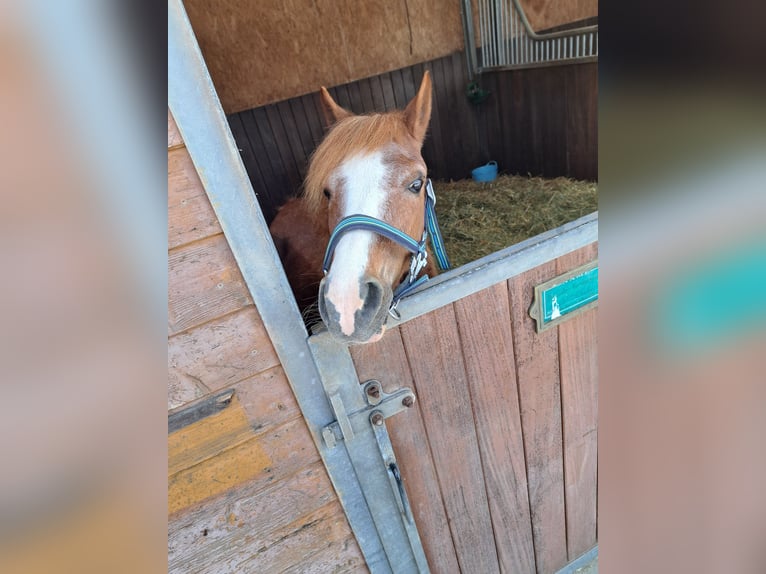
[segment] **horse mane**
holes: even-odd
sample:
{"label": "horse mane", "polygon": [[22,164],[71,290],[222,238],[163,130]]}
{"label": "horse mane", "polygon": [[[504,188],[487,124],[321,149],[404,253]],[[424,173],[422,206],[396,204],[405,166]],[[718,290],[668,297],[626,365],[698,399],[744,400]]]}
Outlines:
{"label": "horse mane", "polygon": [[412,138],[406,126],[403,111],[397,110],[392,112],[363,115],[356,115],[343,118],[334,125],[311,156],[307,175],[304,183],[303,198],[311,212],[318,210],[324,196],[323,191],[327,185],[331,173],[349,156],[361,153],[371,152],[393,142],[404,143],[407,138]]}

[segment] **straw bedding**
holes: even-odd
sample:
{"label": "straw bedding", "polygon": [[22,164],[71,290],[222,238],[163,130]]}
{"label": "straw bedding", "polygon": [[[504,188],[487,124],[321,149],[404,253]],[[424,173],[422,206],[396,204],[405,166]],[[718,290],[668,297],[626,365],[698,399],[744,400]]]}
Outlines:
{"label": "straw bedding", "polygon": [[504,175],[489,183],[480,183],[470,180],[450,181],[433,181],[437,199],[436,210],[448,254],[454,268],[598,210],[597,183],[570,179],[562,177],[552,179]]}

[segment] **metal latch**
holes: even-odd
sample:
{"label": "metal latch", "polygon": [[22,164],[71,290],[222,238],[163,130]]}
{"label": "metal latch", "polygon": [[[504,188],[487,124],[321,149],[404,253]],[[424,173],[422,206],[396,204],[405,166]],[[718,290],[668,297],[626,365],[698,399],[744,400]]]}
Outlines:
{"label": "metal latch", "polygon": [[368,406],[348,414],[339,395],[333,395],[329,397],[337,420],[322,429],[322,436],[328,448],[334,448],[339,440],[352,441],[355,435],[355,429],[361,429],[363,425],[367,425],[371,423],[375,426],[382,426],[385,419],[390,417],[412,406],[415,401],[415,393],[407,387],[398,389],[391,393],[384,392],[381,383],[376,380],[367,380],[363,386],[363,392]]}

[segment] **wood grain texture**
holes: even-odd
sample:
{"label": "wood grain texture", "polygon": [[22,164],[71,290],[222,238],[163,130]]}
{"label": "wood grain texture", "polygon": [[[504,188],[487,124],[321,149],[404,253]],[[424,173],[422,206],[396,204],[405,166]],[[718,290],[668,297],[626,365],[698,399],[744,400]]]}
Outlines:
{"label": "wood grain texture", "polygon": [[219,234],[194,243],[171,250],[168,256],[168,324],[169,334],[178,333],[231,312],[253,303],[234,258],[223,234]]}
{"label": "wood grain texture", "polygon": [[564,498],[563,456],[558,355],[558,335],[554,328],[539,334],[535,332],[534,321],[527,315],[533,296],[533,287],[556,276],[555,262],[549,262],[508,281],[512,316],[513,336],[524,443],[527,467],[527,478],[536,560],[536,569],[539,574],[554,572],[567,563]]}
{"label": "wood grain texture", "polygon": [[510,320],[510,308],[507,287],[504,282],[457,301],[454,305],[466,369],[482,459],[484,476],[501,572],[535,573],[535,560],[529,504],[524,451]]}
{"label": "wood grain texture", "polygon": [[319,460],[319,455],[303,419],[296,419],[262,434],[254,435],[251,439],[241,443],[195,465],[175,473],[168,478],[168,513],[172,514],[208,499],[246,482],[262,487],[286,477],[313,462]]}
{"label": "wood grain texture", "polygon": [[279,361],[255,307],[249,306],[240,311],[212,321],[194,329],[171,337],[168,342],[169,408],[174,408],[183,403],[173,390],[189,388],[189,383],[198,385],[203,394],[226,387],[276,366]]}
{"label": "wood grain texture", "polygon": [[598,14],[598,0],[569,0],[565,1],[557,0],[521,0],[521,5],[534,31],[539,31],[599,15]]}
{"label": "wood grain texture", "polygon": [[340,504],[336,502],[332,502],[307,516],[299,529],[290,536],[282,539],[269,546],[259,548],[253,556],[242,564],[242,571],[255,573],[266,572],[273,572],[303,574],[323,574],[327,572],[357,572],[364,567],[364,560],[350,532]]}
{"label": "wood grain texture", "polygon": [[228,114],[316,91],[321,85],[330,86],[351,82],[439,57],[462,49],[463,37],[459,3],[447,3],[437,8],[427,0],[409,0],[405,3],[346,0],[291,0],[281,3],[244,3],[233,0],[187,0],[185,6],[223,106]]}
{"label": "wood grain texture", "polygon": [[221,233],[221,228],[195,168],[185,146],[168,151],[168,248],[172,249],[190,242]]}
{"label": "wood grain texture", "polygon": [[215,456],[222,451],[235,446],[252,438],[254,434],[247,417],[237,397],[235,395],[229,405],[218,413],[195,422],[168,435],[168,474],[172,475]]}
{"label": "wood grain texture", "polygon": [[[564,465],[568,558],[572,560],[596,544],[597,506],[597,462],[598,396],[597,329],[597,307],[558,325],[564,454]],[[594,244],[557,259],[557,274],[562,274],[596,259],[598,247]]]}
{"label": "wood grain texture", "polygon": [[[457,572],[459,569],[437,476],[424,425],[421,409],[428,407],[422,403],[422,398],[418,396],[414,407],[387,421],[386,425],[391,439],[430,569],[434,572]],[[385,392],[405,386],[415,389],[399,328],[388,331],[378,343],[349,347],[351,352],[360,382],[372,379],[380,380]]]}
{"label": "wood grain texture", "polygon": [[[486,73],[478,78],[480,85],[491,92],[488,100],[477,107],[469,103],[464,91],[468,82],[463,52],[455,52],[445,57],[329,89],[339,103],[358,113],[402,107],[410,100],[426,69],[431,71],[434,86],[430,127],[422,151],[430,176],[435,179],[468,179],[473,168],[490,160],[497,161],[501,172],[596,180],[598,175],[597,150],[597,63]],[[277,104],[278,119],[271,107],[229,115],[229,122],[266,218],[270,222],[277,208],[296,193],[295,170],[302,178],[311,153],[323,136],[322,119],[316,104],[317,94],[312,94]],[[255,122],[255,115],[268,116],[266,109],[271,109],[271,122],[281,121],[285,128],[274,131],[271,123]],[[287,165],[280,150],[291,154]],[[267,128],[268,146],[260,132]]]}
{"label": "wood grain texture", "polygon": [[[288,548],[294,564],[300,564],[316,552],[311,544],[297,544],[295,536],[305,529],[315,527],[318,517],[341,517],[334,492],[321,462],[314,462],[282,480],[274,481],[266,486],[255,482],[246,483],[189,510],[171,516],[168,525],[168,563],[170,572],[213,572],[217,573],[266,572],[270,570],[258,568],[264,563],[254,557],[262,556],[271,547]],[[349,541],[347,552],[356,552],[357,560],[361,560],[361,554],[347,525],[339,530],[339,541]],[[249,570],[244,567],[244,563],[249,563]]]}
{"label": "wood grain texture", "polygon": [[461,571],[489,573],[498,572],[499,568],[474,421],[459,338],[455,328],[455,316],[453,306],[446,306],[421,317],[415,322],[406,323],[400,327],[405,348],[419,399],[424,406],[422,412]]}
{"label": "wood grain texture", "polygon": [[168,110],[168,149],[169,149],[183,145],[183,140],[170,110]]}

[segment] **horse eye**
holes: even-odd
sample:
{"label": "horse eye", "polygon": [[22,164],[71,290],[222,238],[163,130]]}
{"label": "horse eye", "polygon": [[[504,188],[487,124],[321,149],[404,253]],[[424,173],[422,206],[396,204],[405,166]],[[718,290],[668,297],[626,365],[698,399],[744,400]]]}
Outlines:
{"label": "horse eye", "polygon": [[326,187],[323,191],[325,197],[329,199],[331,197],[331,193],[330,192]]}
{"label": "horse eye", "polygon": [[422,179],[418,179],[414,181],[408,186],[408,190],[412,192],[417,194],[421,190],[423,183]]}

